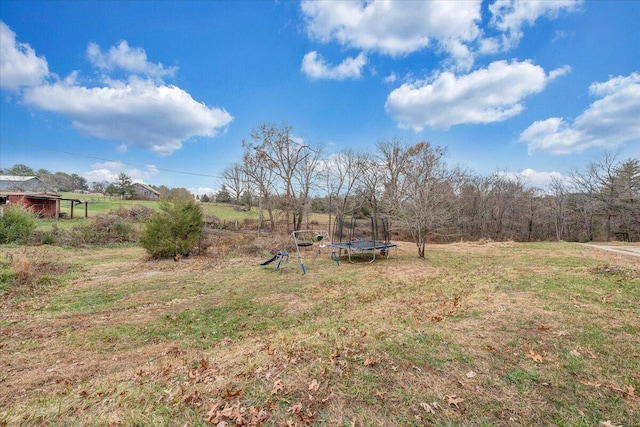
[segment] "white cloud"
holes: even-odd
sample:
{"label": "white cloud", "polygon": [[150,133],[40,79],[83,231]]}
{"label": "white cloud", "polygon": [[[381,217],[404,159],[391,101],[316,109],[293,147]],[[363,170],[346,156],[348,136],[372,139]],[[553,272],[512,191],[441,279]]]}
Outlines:
{"label": "white cloud", "polygon": [[35,52],[28,44],[16,42],[16,34],[2,21],[0,21],[0,88],[12,90],[17,90],[25,86],[35,86],[41,83],[49,73],[46,59],[42,57],[38,57]]}
{"label": "white cloud", "polygon": [[357,57],[353,58],[350,57],[345,59],[338,66],[332,66],[325,61],[324,58],[315,51],[311,51],[304,56],[301,69],[306,75],[313,79],[330,79],[335,80],[356,79],[361,77],[362,73],[362,69],[367,63],[367,59],[364,53],[360,53]]}
{"label": "white cloud", "polygon": [[175,86],[156,85],[153,81],[131,78],[128,82],[120,82],[116,85],[92,88],[68,84],[63,81],[31,88],[25,91],[24,98],[26,102],[41,109],[60,114],[69,118],[77,129],[96,137],[135,145],[161,155],[168,155],[181,148],[183,141],[195,136],[214,137],[219,129],[228,125],[234,118],[224,109],[208,107],[196,101],[185,91]]}
{"label": "white cloud", "polygon": [[148,183],[151,179],[159,174],[157,167],[153,165],[146,165],[146,169],[142,169],[117,161],[108,161],[93,164],[91,170],[83,174],[83,177],[89,182],[101,182],[105,181],[113,183],[118,180],[118,175],[123,172],[130,177],[131,177],[133,182]]}
{"label": "white cloud", "polygon": [[464,50],[460,45],[474,40],[480,33],[478,26],[481,0],[468,0],[470,1],[408,2],[377,1],[357,2],[329,1],[303,1],[300,6],[305,17],[307,33],[310,37],[323,43],[335,42],[347,47],[376,52],[396,57],[406,55],[423,49],[429,46],[436,47],[451,53],[457,58]]}
{"label": "white cloud", "polygon": [[445,130],[454,125],[461,124],[477,124],[503,121],[520,113],[524,108],[522,102],[526,97],[539,92],[554,78],[567,72],[567,68],[552,71],[547,75],[542,67],[535,65],[528,61],[518,62],[495,61],[486,68],[458,76],[451,72],[444,72],[426,80],[404,84],[390,93],[385,104],[386,111],[404,128],[411,128],[418,132],[427,127]]}
{"label": "white cloud", "polygon": [[484,45],[487,53],[494,53],[497,51],[507,51],[517,46],[523,35],[523,27],[526,25],[533,26],[538,18],[545,17],[552,19],[557,17],[563,11],[570,12],[578,9],[583,0],[528,1],[516,0],[498,0],[489,6],[489,10],[492,15],[490,26],[498,30],[501,34]]}
{"label": "white cloud", "polygon": [[499,172],[499,175],[503,176],[515,181],[521,181],[527,184],[527,186],[545,189],[549,187],[553,179],[560,180],[564,180],[568,179],[559,172],[554,171],[552,172],[541,172],[528,168],[518,172],[509,172],[505,171]]}
{"label": "white cloud", "polygon": [[392,72],[391,74],[384,78],[384,82],[387,83],[395,83],[395,82],[398,78],[398,76],[394,73]]}
{"label": "white cloud", "polygon": [[216,189],[208,187],[200,187],[196,188],[188,188],[187,190],[191,193],[195,195],[202,196],[206,194],[209,197],[215,196],[219,189]]}
{"label": "white cloud", "polygon": [[305,0],[301,4],[308,36],[322,43],[336,43],[344,47],[359,49],[366,52],[373,51],[394,57],[407,55],[427,48],[447,55],[443,65],[461,71],[471,70],[477,54],[494,54],[507,51],[517,46],[523,35],[523,29],[526,25],[533,26],[540,17],[554,19],[562,12],[577,11],[582,0],[532,1],[510,0],[498,0],[489,5],[488,22],[483,22],[482,0],[450,1],[329,1]]}
{"label": "white cloud", "polygon": [[129,73],[137,74],[152,77],[158,79],[167,76],[174,76],[178,67],[165,67],[160,63],[157,64],[149,62],[145,50],[140,48],[130,48],[127,41],[121,41],[118,46],[112,46],[106,54],[102,52],[100,46],[94,43],[89,44],[86,55],[90,62],[96,67],[105,71],[113,71],[117,69],[121,69]]}
{"label": "white cloud", "polygon": [[102,86],[90,87],[81,85],[78,71],[71,72],[65,79],[45,83],[45,77],[50,77],[46,59],[37,56],[29,45],[16,42],[16,35],[4,22],[0,21],[0,87],[15,90],[26,87],[23,93],[23,103],[64,116],[71,120],[75,128],[90,135],[104,139],[118,141],[117,151],[125,152],[128,145],[134,145],[161,155],[168,155],[181,148],[184,141],[195,136],[213,137],[233,120],[232,116],[223,108],[209,107],[193,99],[191,95],[178,87],[164,84],[161,77],[173,76],[177,68],[149,62],[143,49],[130,47],[125,40],[104,54],[97,44],[90,44],[87,50],[87,57],[94,66],[104,72],[125,71],[125,78],[119,79],[104,75]]}
{"label": "white cloud", "polygon": [[591,95],[600,98],[595,101],[580,115],[574,121],[569,121],[562,118],[555,117],[535,122],[520,134],[520,141],[528,143],[529,152],[540,151],[556,154],[565,154],[577,152],[581,152],[590,147],[614,147],[630,141],[640,140],[640,74],[633,73],[628,76],[611,77],[608,81],[600,83],[593,83],[590,87]]}

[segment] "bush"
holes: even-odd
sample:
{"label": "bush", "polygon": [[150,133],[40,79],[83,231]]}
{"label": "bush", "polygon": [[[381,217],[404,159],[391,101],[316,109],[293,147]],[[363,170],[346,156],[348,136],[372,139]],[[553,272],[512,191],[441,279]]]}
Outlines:
{"label": "bush", "polygon": [[192,200],[182,199],[160,201],[159,211],[155,212],[147,221],[140,240],[141,244],[152,257],[158,258],[171,257],[177,254],[187,255],[198,242],[203,231],[203,214],[201,208]]}
{"label": "bush", "polygon": [[144,221],[148,219],[153,214],[154,210],[150,208],[140,204],[136,204],[129,207],[119,207],[110,211],[109,214],[118,216],[124,219],[130,219],[140,221]]}
{"label": "bush", "polygon": [[107,244],[132,242],[136,241],[136,232],[133,226],[117,215],[106,214],[108,215],[99,215],[89,223],[80,225],[73,228],[71,234],[71,244],[77,246],[85,244]]}
{"label": "bush", "polygon": [[20,205],[13,204],[5,207],[3,215],[0,218],[0,243],[26,242],[35,229],[36,227],[36,218],[34,214],[30,212]]}

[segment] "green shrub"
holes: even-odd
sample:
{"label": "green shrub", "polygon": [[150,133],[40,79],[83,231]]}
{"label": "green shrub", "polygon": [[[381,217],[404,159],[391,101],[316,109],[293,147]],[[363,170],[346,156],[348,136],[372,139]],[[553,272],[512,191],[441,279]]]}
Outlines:
{"label": "green shrub", "polygon": [[3,214],[0,218],[0,243],[25,242],[36,228],[36,216],[20,205],[12,204],[4,208]]}
{"label": "green shrub", "polygon": [[189,254],[192,248],[197,244],[203,229],[203,214],[199,205],[192,200],[183,199],[161,201],[159,205],[159,211],[155,212],[147,221],[140,240],[141,244],[151,256],[156,258],[171,257],[179,253],[183,255]]}

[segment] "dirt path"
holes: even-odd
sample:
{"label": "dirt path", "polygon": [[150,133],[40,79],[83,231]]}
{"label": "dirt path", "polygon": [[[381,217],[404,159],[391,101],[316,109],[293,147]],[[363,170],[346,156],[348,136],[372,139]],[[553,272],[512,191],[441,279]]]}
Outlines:
{"label": "dirt path", "polygon": [[640,257],[640,246],[609,246],[601,245],[587,244],[586,246],[618,253]]}

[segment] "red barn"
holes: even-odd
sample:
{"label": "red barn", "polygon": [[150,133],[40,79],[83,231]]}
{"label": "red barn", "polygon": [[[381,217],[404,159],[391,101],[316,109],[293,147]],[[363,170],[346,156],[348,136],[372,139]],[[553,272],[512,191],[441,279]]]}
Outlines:
{"label": "red barn", "polygon": [[70,217],[74,218],[74,207],[78,205],[84,205],[84,218],[88,217],[88,202],[75,199],[62,198],[61,196],[55,194],[45,193],[8,192],[7,192],[0,192],[0,206],[15,203],[20,204],[35,214],[47,218],[60,218],[60,207],[61,201],[67,201],[71,202],[71,212]]}
{"label": "red barn", "polygon": [[43,193],[19,193],[0,193],[0,204],[10,204],[14,203],[22,205],[33,213],[43,217],[56,218],[59,214],[60,196]]}

